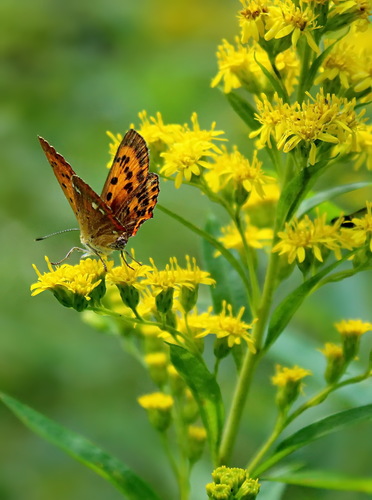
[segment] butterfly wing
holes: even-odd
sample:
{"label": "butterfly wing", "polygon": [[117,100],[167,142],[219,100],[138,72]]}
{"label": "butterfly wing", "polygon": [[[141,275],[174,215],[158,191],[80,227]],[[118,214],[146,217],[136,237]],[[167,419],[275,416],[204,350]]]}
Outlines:
{"label": "butterfly wing", "polygon": [[77,209],[74,190],[72,184],[72,178],[75,174],[75,173],[70,164],[44,139],[42,137],[38,137],[42,148],[48,160],[59,183],[77,218]]}
{"label": "butterfly wing", "polygon": [[149,152],[145,140],[135,130],[131,129],[125,135],[119,146],[109,173],[102,191],[101,197],[112,210],[114,214],[118,213],[123,205],[129,200],[137,187],[145,182],[148,176],[149,168]]}
{"label": "butterfly wing", "polygon": [[99,253],[106,253],[110,250],[120,234],[126,233],[126,228],[116,219],[111,210],[95,191],[77,175],[72,176],[72,184],[74,192],[74,198],[78,213],[77,217],[80,227],[82,242]]}
{"label": "butterfly wing", "polygon": [[157,202],[159,191],[159,182],[157,174],[150,172],[145,182],[138,186],[128,201],[119,211],[116,215],[117,218],[126,229],[130,236],[134,236],[143,222],[153,217],[153,210]]}
{"label": "butterfly wing", "polygon": [[154,173],[149,173],[149,153],[145,140],[135,130],[131,129],[125,135],[116,153],[113,163],[102,192],[101,197],[112,210],[116,218],[123,225],[130,236],[134,236],[142,223],[153,216],[152,212],[156,204],[159,191],[159,187],[158,176]]}

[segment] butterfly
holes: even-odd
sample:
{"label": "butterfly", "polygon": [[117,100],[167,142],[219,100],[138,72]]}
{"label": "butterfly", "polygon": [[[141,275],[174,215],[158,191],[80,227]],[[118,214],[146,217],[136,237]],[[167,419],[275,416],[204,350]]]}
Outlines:
{"label": "butterfly", "polygon": [[69,163],[43,138],[39,137],[40,144],[66,197],[74,212],[80,229],[80,239],[85,248],[73,247],[62,261],[68,258],[75,249],[85,252],[85,256],[93,254],[99,257],[107,271],[102,255],[107,255],[116,250],[120,251],[124,261],[123,251],[130,237],[136,234],[141,224],[148,219],[153,217],[153,210],[157,202],[159,191],[159,183],[157,174],[149,172],[149,152],[145,141],[141,135],[131,128],[125,135],[119,146],[100,196],[76,174]]}

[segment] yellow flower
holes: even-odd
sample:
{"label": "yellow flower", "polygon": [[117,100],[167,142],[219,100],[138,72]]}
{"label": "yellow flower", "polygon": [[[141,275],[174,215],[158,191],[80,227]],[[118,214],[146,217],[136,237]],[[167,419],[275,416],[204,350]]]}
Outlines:
{"label": "yellow flower", "polygon": [[[35,265],[32,265],[38,276],[38,282],[31,285],[32,296],[36,295],[46,290],[53,290],[60,286],[73,293],[82,296],[87,300],[91,299],[90,295],[95,288],[100,285],[104,271],[102,262],[92,259],[81,260],[79,264],[75,266],[64,264],[53,269],[47,256],[46,261],[49,269],[49,273],[41,274]],[[107,264],[112,268],[113,262],[107,262]]]}
{"label": "yellow flower", "polygon": [[239,22],[242,32],[241,39],[241,43],[245,43],[251,38],[257,41],[264,36],[265,24],[264,25],[265,19],[269,11],[268,2],[261,0],[240,0],[243,6],[243,10],[240,11],[238,15]]}
{"label": "yellow flower", "polygon": [[216,335],[216,339],[226,339],[229,349],[235,345],[240,345],[242,340],[246,341],[250,350],[255,353],[254,342],[249,333],[248,330],[252,329],[255,319],[250,325],[241,320],[244,313],[244,307],[240,308],[238,315],[234,317],[232,310],[232,306],[224,301],[222,311],[217,315],[212,315],[212,308],[209,308],[208,312],[195,317],[191,321],[192,327],[202,329],[202,332],[196,335],[196,338],[200,338],[210,334]]}
{"label": "yellow flower", "polygon": [[354,140],[353,136],[348,136],[345,141],[335,146],[333,153],[334,155],[341,154],[351,154],[355,170],[359,170],[364,164],[370,172],[372,169],[372,125],[365,124],[361,124],[356,133],[357,141]]}
{"label": "yellow flower", "polygon": [[272,250],[274,252],[279,252],[279,255],[288,254],[289,265],[296,260],[301,263],[305,260],[307,251],[312,251],[313,255],[318,261],[323,262],[322,251],[326,249],[334,251],[337,259],[341,258],[340,248],[341,244],[338,233],[340,222],[332,225],[325,224],[326,214],[321,215],[323,216],[317,218],[313,221],[306,215],[303,219],[299,221],[295,218],[290,224],[286,223],[285,230],[277,234],[281,240]]}
{"label": "yellow flower", "polygon": [[173,142],[176,136],[183,131],[184,126],[177,124],[164,124],[162,116],[160,112],[157,112],[155,117],[148,117],[146,111],[141,111],[138,115],[141,121],[138,131],[144,138],[152,150],[160,151],[164,149],[164,145]]}
{"label": "yellow flower", "polygon": [[264,37],[267,42],[274,38],[279,39],[291,35],[291,43],[295,49],[300,36],[304,36],[311,49],[318,53],[319,49],[315,42],[311,32],[317,28],[315,19],[317,19],[310,7],[303,8],[301,2],[297,6],[292,0],[283,0],[276,2],[278,6],[272,6],[266,24],[267,30]]}
{"label": "yellow flower", "polygon": [[341,346],[331,343],[326,343],[323,349],[319,349],[321,350],[319,351],[323,353],[325,357],[333,359],[340,358],[342,358],[343,354],[343,351]]}
{"label": "yellow flower", "polygon": [[277,142],[286,129],[285,119],[284,118],[288,111],[289,106],[283,103],[283,100],[279,98],[276,92],[272,100],[275,104],[272,103],[265,94],[261,94],[261,99],[255,98],[257,113],[255,113],[255,119],[261,123],[261,127],[253,131],[249,134],[249,138],[254,138],[260,135],[257,147],[262,148],[267,144],[271,149],[271,136]]}
{"label": "yellow flower", "polygon": [[276,373],[271,379],[274,386],[282,387],[292,382],[297,382],[301,380],[307,376],[312,375],[312,371],[297,366],[297,365],[291,368],[282,366],[278,364],[276,366]]}
{"label": "yellow flower", "polygon": [[[249,217],[246,214],[245,219],[245,237],[248,245],[253,248],[259,249],[271,243],[273,236],[273,230],[270,228],[259,228],[250,223]],[[231,224],[221,228],[223,235],[217,239],[223,244],[225,248],[240,250],[243,246],[242,238],[235,224]],[[215,256],[219,255],[219,252],[215,252]]]}
{"label": "yellow flower", "polygon": [[271,148],[270,135],[276,140],[278,148],[287,153],[292,150],[303,141],[309,149],[309,164],[314,164],[316,160],[317,148],[321,147],[321,142],[339,144],[351,139],[353,148],[357,148],[359,140],[358,132],[364,122],[363,116],[366,110],[362,110],[359,114],[355,111],[356,99],[349,100],[345,98],[339,98],[333,94],[325,94],[322,89],[314,99],[308,94],[312,102],[295,103],[291,105],[285,104],[278,97],[274,96],[275,105],[270,104],[266,96],[262,96],[262,101],[257,100],[258,113],[254,117],[263,125],[250,134],[250,138],[260,135],[260,145],[268,144]]}
{"label": "yellow flower", "polygon": [[357,246],[363,246],[367,242],[369,242],[369,248],[372,253],[372,202],[367,202],[366,205],[367,209],[367,213],[361,218],[353,218],[352,223],[354,224],[353,233],[353,238],[355,241]]}
{"label": "yellow flower", "polygon": [[368,322],[364,322],[361,320],[350,319],[348,320],[343,320],[334,324],[339,333],[344,336],[356,336],[354,337],[360,336],[367,332],[372,330],[372,323]]}
{"label": "yellow flower", "polygon": [[124,262],[119,266],[115,267],[108,273],[106,278],[107,282],[118,285],[122,284],[131,285],[140,290],[145,287],[139,279],[147,275],[147,273],[151,270],[150,266],[140,264],[135,261],[131,261],[130,267]]}
{"label": "yellow flower", "polygon": [[202,168],[209,166],[205,158],[215,156],[215,154],[220,152],[219,148],[211,141],[216,140],[222,140],[219,136],[224,132],[215,130],[215,123],[213,123],[210,130],[201,130],[198,122],[196,113],[193,113],[191,120],[194,128],[190,130],[186,124],[181,131],[173,137],[174,142],[168,144],[168,149],[160,154],[164,159],[164,164],[161,169],[160,172],[166,176],[170,176],[176,173],[175,183],[176,189],[181,186],[183,179],[190,183],[192,176],[200,176]]}
{"label": "yellow flower", "polygon": [[166,290],[170,288],[179,289],[182,287],[194,288],[200,284],[205,284],[209,285],[214,284],[214,280],[210,276],[208,272],[202,271],[200,269],[196,264],[196,260],[194,258],[191,263],[189,256],[186,256],[187,265],[186,269],[179,266],[176,258],[174,257],[170,258],[170,262],[166,265],[164,270],[158,270],[152,258],[150,261],[152,266],[142,283],[152,287],[156,290]]}
{"label": "yellow flower", "polygon": [[218,46],[217,56],[219,73],[212,79],[211,87],[216,87],[222,79],[224,83],[223,87],[224,93],[229,93],[234,89],[244,86],[254,93],[262,91],[267,87],[267,80],[260,67],[257,62],[259,62],[269,70],[271,69],[270,61],[266,53],[257,43],[253,43],[252,46],[241,46],[237,37],[236,40],[236,48],[226,40],[222,40],[222,44]]}
{"label": "yellow flower", "polygon": [[208,166],[209,171],[205,174],[205,178],[211,189],[215,192],[219,191],[224,188],[230,181],[232,184],[231,189],[235,192],[238,187],[242,186],[247,194],[254,190],[262,197],[264,197],[264,184],[274,179],[268,176],[261,171],[262,162],[257,159],[257,151],[254,151],[253,158],[251,162],[246,158],[234,146],[233,153],[228,153],[226,148],[222,148],[222,153],[214,158],[214,163],[209,163]]}
{"label": "yellow flower", "polygon": [[147,412],[150,422],[154,428],[163,433],[169,426],[171,421],[171,412],[174,402],[172,396],[165,394],[161,392],[155,392],[155,393],[144,395],[138,398],[138,402]]}
{"label": "yellow flower", "polygon": [[[338,77],[343,88],[349,88],[356,73],[361,70],[359,59],[357,56],[356,47],[349,42],[351,41],[343,39],[334,45],[329,55],[324,60],[321,67],[321,72],[314,82],[315,85],[319,85],[326,80],[334,80]],[[332,42],[330,41],[325,41],[325,47],[327,48]]]}
{"label": "yellow flower", "polygon": [[148,394],[139,397],[138,402],[144,409],[148,410],[152,409],[166,411],[171,409],[174,403],[172,396],[159,392]]}
{"label": "yellow flower", "polygon": [[278,54],[275,59],[275,63],[276,67],[280,74],[283,80],[288,95],[291,95],[294,89],[298,82],[298,78],[300,71],[300,62],[297,53],[295,49],[292,47]]}
{"label": "yellow flower", "polygon": [[349,23],[355,21],[356,27],[361,30],[367,29],[368,25],[368,19],[371,13],[371,4],[370,0],[334,0],[332,4],[336,4],[330,10],[329,16],[332,17],[339,15],[348,14],[349,17],[348,20]]}

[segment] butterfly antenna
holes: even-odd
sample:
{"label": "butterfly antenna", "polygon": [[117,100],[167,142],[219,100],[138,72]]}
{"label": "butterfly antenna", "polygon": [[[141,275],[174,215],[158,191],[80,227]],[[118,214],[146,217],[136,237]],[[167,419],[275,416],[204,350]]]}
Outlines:
{"label": "butterfly antenna", "polygon": [[79,228],[69,228],[71,229],[67,229],[52,233],[48,235],[44,235],[46,236],[36,238],[35,241],[41,241],[46,239],[52,236],[54,236],[63,233],[73,231],[79,231]]}

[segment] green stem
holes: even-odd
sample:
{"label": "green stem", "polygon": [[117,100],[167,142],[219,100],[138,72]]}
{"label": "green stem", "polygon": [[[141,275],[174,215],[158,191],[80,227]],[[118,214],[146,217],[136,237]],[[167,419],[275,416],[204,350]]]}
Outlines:
{"label": "green stem", "polygon": [[245,255],[245,259],[247,267],[251,285],[251,299],[250,304],[252,311],[253,315],[256,315],[260,293],[260,289],[255,268],[253,256],[253,249],[248,245],[243,226],[240,214],[240,210],[237,210],[233,218],[241,238],[243,245]]}
{"label": "green stem", "polygon": [[281,433],[284,427],[284,422],[285,416],[283,413],[279,413],[276,420],[273,430],[269,437],[246,467],[250,474],[254,471],[257,466],[262,459]]}
{"label": "green stem", "polygon": [[255,367],[260,357],[260,351],[266,326],[268,320],[275,284],[276,274],[278,259],[278,255],[271,252],[260,306],[258,310],[258,320],[255,324],[252,335],[258,353],[253,353],[248,350],[245,356],[234,394],[230,411],[226,423],[222,438],[219,456],[219,463],[224,464],[228,463],[232,452],[247,397],[253,377]]}

